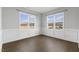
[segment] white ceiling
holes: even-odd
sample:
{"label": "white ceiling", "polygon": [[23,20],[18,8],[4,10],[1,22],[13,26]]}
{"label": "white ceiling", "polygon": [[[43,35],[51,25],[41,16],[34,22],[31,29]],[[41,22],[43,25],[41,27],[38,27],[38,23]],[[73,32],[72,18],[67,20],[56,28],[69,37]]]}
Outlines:
{"label": "white ceiling", "polygon": [[25,9],[27,9],[38,12],[43,13],[53,10],[59,7],[28,7]]}

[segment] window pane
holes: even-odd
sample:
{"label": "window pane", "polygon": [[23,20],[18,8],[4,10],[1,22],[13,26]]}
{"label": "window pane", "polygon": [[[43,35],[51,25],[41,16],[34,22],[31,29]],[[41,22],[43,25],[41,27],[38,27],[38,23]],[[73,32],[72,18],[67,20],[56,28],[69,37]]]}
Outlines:
{"label": "window pane", "polygon": [[64,27],[63,28],[64,24],[64,13],[59,13],[55,15],[55,29],[63,29]]}
{"label": "window pane", "polygon": [[20,28],[23,29],[27,29],[28,27],[28,20],[29,16],[25,13],[20,12]]}
{"label": "window pane", "polygon": [[48,16],[47,21],[48,19],[48,29],[53,29],[54,27],[54,16]]}
{"label": "window pane", "polygon": [[30,15],[29,23],[29,27],[32,29],[34,29],[35,25],[36,16],[32,15]]}

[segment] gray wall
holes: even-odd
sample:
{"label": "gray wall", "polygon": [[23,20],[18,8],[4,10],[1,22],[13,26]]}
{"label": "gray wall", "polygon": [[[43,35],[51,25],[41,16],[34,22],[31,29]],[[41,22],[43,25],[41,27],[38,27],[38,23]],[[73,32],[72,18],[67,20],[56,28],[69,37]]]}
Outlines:
{"label": "gray wall", "polygon": [[73,8],[66,8],[68,11],[65,12],[65,28],[68,29],[77,29],[77,18],[76,7],[71,7]]}
{"label": "gray wall", "polygon": [[[1,36],[2,25],[2,20],[1,15],[2,11],[1,13],[1,6],[0,8],[0,38]],[[1,43],[1,38],[0,41]]]}
{"label": "gray wall", "polygon": [[18,11],[16,11],[16,8],[12,8],[6,7],[4,8],[2,8],[2,20],[3,18],[2,23],[2,29],[18,29],[19,27],[19,20],[18,15],[19,17]]}
{"label": "gray wall", "polygon": [[76,14],[77,12],[77,25],[79,31],[79,8],[75,8],[77,9]]}

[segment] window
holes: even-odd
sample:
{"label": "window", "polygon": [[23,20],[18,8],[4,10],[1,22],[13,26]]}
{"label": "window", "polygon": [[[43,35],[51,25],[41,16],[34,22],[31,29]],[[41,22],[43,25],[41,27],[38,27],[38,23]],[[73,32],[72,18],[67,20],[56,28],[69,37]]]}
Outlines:
{"label": "window", "polygon": [[50,29],[54,29],[54,16],[48,16],[48,28]]}
{"label": "window", "polygon": [[20,28],[23,29],[27,29],[28,27],[28,25],[29,15],[25,13],[20,12]]}
{"label": "window", "polygon": [[29,14],[21,12],[20,13],[20,17],[19,15],[20,21],[20,29],[34,29],[35,28],[36,16],[34,15]]}
{"label": "window", "polygon": [[64,27],[64,13],[59,13],[55,15],[55,29],[63,29]]}
{"label": "window", "polygon": [[47,16],[48,28],[49,29],[63,29],[64,27],[64,12],[60,12],[62,13],[59,13],[52,15]]}
{"label": "window", "polygon": [[36,16],[32,15],[30,15],[29,23],[29,27],[32,29],[36,27],[35,26]]}

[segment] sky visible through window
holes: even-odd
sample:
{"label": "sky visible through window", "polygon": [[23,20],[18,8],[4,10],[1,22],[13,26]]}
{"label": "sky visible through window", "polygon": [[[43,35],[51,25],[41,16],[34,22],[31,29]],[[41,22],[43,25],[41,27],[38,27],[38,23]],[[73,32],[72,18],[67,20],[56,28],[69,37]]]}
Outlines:
{"label": "sky visible through window", "polygon": [[59,13],[55,15],[55,21],[58,22],[64,22],[64,13],[62,12],[63,13]]}
{"label": "sky visible through window", "polygon": [[21,13],[20,16],[20,23],[27,23],[28,22],[28,18],[29,18],[28,14],[24,13]]}
{"label": "sky visible through window", "polygon": [[54,22],[54,19],[55,17],[55,21],[58,22],[64,22],[63,18],[64,20],[64,13],[62,13],[64,12],[60,13],[50,16],[48,16],[48,23],[50,23]]}
{"label": "sky visible through window", "polygon": [[21,12],[20,13],[19,18],[20,16],[19,20],[20,18],[20,28],[23,29],[28,29],[29,28],[34,29],[35,25],[36,16],[34,15],[29,14]]}
{"label": "sky visible through window", "polygon": [[36,18],[36,16],[32,15],[30,15],[30,20],[29,21],[30,23],[34,23]]}
{"label": "sky visible through window", "polygon": [[54,21],[54,16],[48,16],[48,23],[53,23]]}

